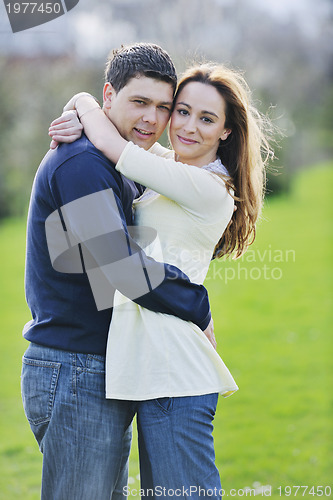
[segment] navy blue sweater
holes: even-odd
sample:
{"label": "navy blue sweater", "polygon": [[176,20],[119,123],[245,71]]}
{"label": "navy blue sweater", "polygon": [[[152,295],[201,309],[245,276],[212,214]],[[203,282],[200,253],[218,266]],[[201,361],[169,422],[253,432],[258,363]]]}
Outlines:
{"label": "navy blue sweater", "polygon": [[[112,189],[124,231],[122,237],[116,232],[108,239],[104,240],[103,245],[106,254],[120,251],[124,236],[135,253],[137,247],[128,234],[126,226],[132,224],[132,200],[140,195],[140,187],[116,171],[113,164],[83,135],[81,139],[72,144],[63,144],[56,149],[47,153],[38,169],[33,185],[28,216],[25,287],[27,300],[33,319],[25,325],[23,334],[26,339],[38,344],[75,352],[105,355],[108,330],[112,314],[112,307],[98,311],[89,280],[82,261],[83,272],[61,272],[52,266],[45,230],[45,220],[53,213],[58,213],[62,217],[62,207],[73,201],[101,191]],[[202,329],[206,328],[211,318],[207,291],[203,286],[194,284],[176,267],[154,262],[141,251],[140,256],[140,264],[149,273],[150,268],[162,266],[165,276],[160,285],[141,296],[134,299],[136,303],[153,311],[176,315],[185,320],[193,321]],[[110,305],[115,287],[127,296],[127,289],[130,285],[126,276],[121,283],[119,277],[110,283]],[[105,218],[116,217],[113,212],[105,213]],[[63,225],[66,232],[66,225],[62,218]]]}

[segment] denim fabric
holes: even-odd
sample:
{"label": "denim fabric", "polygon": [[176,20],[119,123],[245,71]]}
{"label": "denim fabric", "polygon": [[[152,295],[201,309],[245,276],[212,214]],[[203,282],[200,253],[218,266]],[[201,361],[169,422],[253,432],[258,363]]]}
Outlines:
{"label": "denim fabric", "polygon": [[[128,459],[131,442],[131,423],[136,411],[137,415],[140,461],[141,488],[147,490],[146,496],[152,499],[172,497],[198,499],[206,496],[214,500],[220,499],[221,482],[215,463],[214,445],[212,433],[218,395],[212,394],[200,396],[165,398],[137,402],[105,399],[105,360],[104,356],[72,353],[31,344],[24,355],[21,380],[23,405],[26,415],[43,455],[42,488],[42,500],[119,500],[125,498],[128,475]],[[169,490],[176,494],[170,495]]]}
{"label": "denim fabric", "polygon": [[214,417],[218,398],[217,393],[200,396],[164,398],[140,402],[137,409],[137,416],[139,440],[141,482],[141,488],[146,490],[145,496],[152,498],[188,498],[197,499],[205,497],[216,500],[221,498],[221,484],[218,470],[215,465],[214,443],[212,434]]}
{"label": "denim fabric", "polygon": [[105,357],[97,355],[77,354],[31,344],[24,355],[21,380],[23,405],[26,415],[43,455],[42,488],[41,500],[118,500],[124,498],[123,489],[127,483],[128,471],[128,459],[131,441],[131,424],[134,414],[134,403],[123,401],[105,399]]}

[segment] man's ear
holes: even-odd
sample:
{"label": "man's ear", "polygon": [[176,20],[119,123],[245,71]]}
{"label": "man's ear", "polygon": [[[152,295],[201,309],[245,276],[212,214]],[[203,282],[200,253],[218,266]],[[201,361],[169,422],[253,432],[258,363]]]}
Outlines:
{"label": "man's ear", "polygon": [[226,140],[232,131],[231,129],[225,129],[223,133],[220,138],[222,141]]}
{"label": "man's ear", "polygon": [[103,107],[109,109],[111,108],[111,102],[112,96],[116,93],[111,83],[107,82],[108,83],[105,83],[103,90]]}

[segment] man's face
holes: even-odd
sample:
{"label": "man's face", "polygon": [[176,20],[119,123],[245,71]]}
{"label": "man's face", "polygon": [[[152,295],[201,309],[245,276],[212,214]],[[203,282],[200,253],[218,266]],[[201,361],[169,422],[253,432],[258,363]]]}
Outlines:
{"label": "man's face", "polygon": [[119,92],[115,91],[110,83],[105,84],[104,89],[104,110],[109,119],[113,122],[122,136],[126,139],[147,150],[158,140],[165,128],[169,119],[172,106],[173,96],[173,91],[172,87],[169,83],[145,76],[133,77]]}

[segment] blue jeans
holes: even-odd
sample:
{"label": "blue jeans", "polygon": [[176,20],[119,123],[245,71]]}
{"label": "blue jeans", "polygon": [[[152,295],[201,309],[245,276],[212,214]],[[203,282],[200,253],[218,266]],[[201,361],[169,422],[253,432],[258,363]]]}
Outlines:
{"label": "blue jeans", "polygon": [[218,397],[217,393],[199,396],[164,398],[140,402],[137,409],[137,418],[139,442],[141,482],[141,487],[146,492],[144,497],[152,498],[199,499],[206,498],[217,500],[221,498],[221,484],[218,470],[215,465],[214,439],[212,435],[214,418]]}
{"label": "blue jeans", "polygon": [[72,353],[30,344],[24,355],[21,380],[23,405],[26,415],[43,455],[42,488],[41,499],[46,500],[116,500],[124,498],[123,489],[127,484],[128,470],[128,459],[131,442],[131,424],[135,411],[133,402],[105,399],[105,360],[103,356]]}
{"label": "blue jeans", "polygon": [[72,353],[30,344],[24,355],[21,380],[23,405],[26,415],[43,455],[42,488],[42,500],[119,500],[125,498],[128,475],[128,460],[131,442],[131,424],[136,411],[137,415],[140,461],[141,488],[147,490],[147,498],[187,498],[198,499],[206,496],[212,499],[219,499],[220,479],[216,466],[212,433],[218,394],[188,397],[162,398],[138,402],[105,399],[105,360],[103,356]]}

